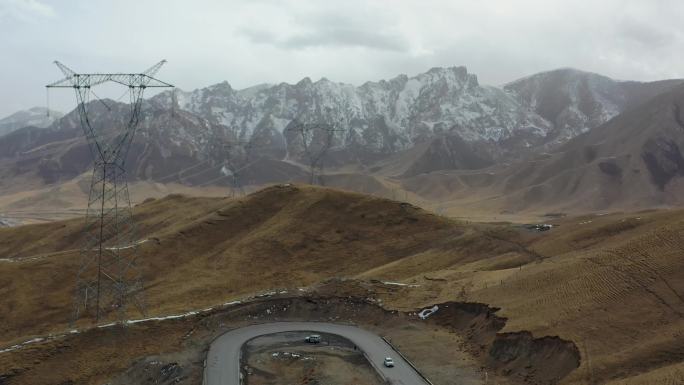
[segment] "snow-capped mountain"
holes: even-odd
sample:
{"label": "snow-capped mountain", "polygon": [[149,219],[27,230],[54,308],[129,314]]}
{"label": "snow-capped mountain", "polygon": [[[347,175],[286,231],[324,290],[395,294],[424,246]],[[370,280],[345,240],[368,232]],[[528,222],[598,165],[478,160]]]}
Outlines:
{"label": "snow-capped mountain", "polygon": [[[558,145],[663,92],[683,81],[671,80],[650,83],[620,82],[598,75],[574,70],[560,70],[534,75],[511,83],[502,88],[480,85],[476,77],[463,67],[434,68],[411,78],[405,75],[357,86],[321,79],[314,82],[307,77],[295,84],[263,84],[236,91],[226,82],[189,92],[178,90],[161,93],[145,101],[138,130],[127,163],[130,178],[194,184],[228,183],[236,170],[249,174],[255,184],[287,179],[303,171],[290,161],[306,162],[302,149],[302,138],[289,129],[297,122],[331,124],[336,127],[331,150],[325,160],[326,167],[352,162],[367,168],[384,159],[402,165],[395,167],[385,162],[383,167],[398,176],[408,176],[444,169],[476,169]],[[80,174],[90,167],[91,154],[85,144],[78,114],[74,110],[45,128],[37,128],[36,124],[16,130],[0,138],[0,159],[12,158],[7,167],[0,167],[0,185],[13,186],[12,180],[19,175],[35,175],[44,183],[54,183]],[[130,108],[124,104],[107,100],[108,108],[96,101],[88,105],[90,121],[97,130],[112,130],[125,125]],[[310,141],[321,140],[322,136],[311,135]]]}
{"label": "snow-capped mountain", "polygon": [[514,96],[498,88],[480,85],[475,75],[468,73],[465,67],[447,68],[434,68],[425,73],[412,77],[400,75],[388,81],[368,82],[358,87],[330,81],[324,78],[313,83],[308,77],[295,84],[262,85],[242,90],[235,90],[226,82],[190,92],[176,91],[175,95],[169,92],[156,96],[153,101],[167,107],[175,102],[179,108],[196,114],[215,124],[226,126],[240,141],[248,141],[255,137],[282,137],[285,129],[295,119],[304,122],[328,122],[344,129],[336,133],[336,145],[340,146],[362,148],[366,151],[387,154],[412,147],[415,143],[446,133],[455,134],[467,141],[490,141],[499,142],[521,134],[542,139],[552,127],[550,123],[517,101]]}
{"label": "snow-capped mountain", "polygon": [[540,73],[514,81],[504,86],[504,89],[512,95],[523,105],[534,111],[552,124],[553,128],[548,139],[553,142],[561,143],[606,122],[624,111],[631,106],[635,106],[682,83],[682,80],[668,80],[646,83],[630,81],[618,81],[598,74],[566,68]]}
{"label": "snow-capped mountain", "polygon": [[31,126],[40,128],[44,128],[48,126],[58,119],[62,117],[62,113],[52,110],[48,116],[46,107],[35,107],[28,110],[25,110],[14,113],[4,118],[0,119],[0,136],[7,134],[13,131],[24,127]]}

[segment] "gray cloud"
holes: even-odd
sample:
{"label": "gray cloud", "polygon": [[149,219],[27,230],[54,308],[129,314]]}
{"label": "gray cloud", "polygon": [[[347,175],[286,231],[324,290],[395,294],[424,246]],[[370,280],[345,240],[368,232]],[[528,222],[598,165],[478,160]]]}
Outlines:
{"label": "gray cloud", "polygon": [[239,32],[256,44],[268,44],[281,49],[289,49],[294,50],[311,48],[332,47],[360,47],[379,50],[394,51],[406,51],[409,47],[409,43],[400,32],[391,30],[391,20],[381,14],[359,13],[357,9],[351,8],[343,8],[334,13],[324,9],[292,15],[288,24],[292,28],[276,31],[265,29],[245,28]]}
{"label": "gray cloud", "polygon": [[623,40],[637,45],[648,50],[661,48],[677,42],[680,40],[677,32],[663,30],[655,24],[633,19],[624,20],[617,26],[616,31],[619,37]]}
{"label": "gray cloud", "polygon": [[380,50],[395,51],[406,51],[409,47],[408,43],[399,36],[394,36],[373,31],[362,30],[346,27],[338,27],[332,26],[283,38],[271,33],[264,31],[246,29],[239,32],[243,35],[248,38],[251,42],[259,44],[268,44],[283,49],[303,49],[315,47],[361,47]]}
{"label": "gray cloud", "polygon": [[39,19],[47,17],[54,17],[55,15],[54,9],[49,5],[37,0],[0,0],[0,20],[12,19],[16,21],[34,23],[38,21]]}

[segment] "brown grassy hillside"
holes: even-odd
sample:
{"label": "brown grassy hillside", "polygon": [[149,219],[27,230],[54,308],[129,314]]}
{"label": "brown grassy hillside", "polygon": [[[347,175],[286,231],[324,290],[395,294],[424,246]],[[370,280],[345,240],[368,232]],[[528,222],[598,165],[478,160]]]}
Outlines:
{"label": "brown grassy hillside", "polygon": [[[225,198],[191,198],[175,195],[136,206],[135,214],[141,239],[151,239],[139,247],[141,267],[146,279],[149,314],[161,314],[211,306],[243,294],[278,287],[294,287],[308,285],[333,276],[353,276],[409,257],[436,258],[452,263],[477,259],[485,255],[509,252],[514,246],[508,242],[491,239],[474,229],[423,211],[408,204],[322,188],[291,186],[275,186],[237,200]],[[3,343],[24,336],[53,330],[67,323],[78,258],[78,247],[82,219],[4,229],[0,229],[0,255],[17,261],[0,264],[0,313],[5,315],[0,327]]]}
{"label": "brown grassy hillside", "polygon": [[[541,233],[510,224],[469,224],[440,217],[404,203],[323,188],[287,185],[268,188],[241,199],[187,197],[175,195],[143,203],[134,210],[142,239],[151,239],[140,246],[141,266],[146,278],[149,315],[161,315],[208,307],[244,295],[277,288],[297,289],[335,276],[414,283],[379,292],[386,307],[410,311],[423,306],[452,301],[479,302],[502,308],[497,314],[508,318],[504,332],[529,331],[535,336],[554,335],[576,343],[581,355],[580,367],[563,380],[569,384],[639,384],[662,383],[679,378],[684,360],[684,257],[684,211],[677,210],[562,218],[551,231]],[[0,262],[0,343],[4,345],[65,328],[69,317],[81,219],[0,230],[0,258],[10,258],[16,262]]]}
{"label": "brown grassy hillside", "polygon": [[682,369],[684,358],[684,238],[684,210],[674,210],[566,218],[553,222],[559,226],[546,233],[535,233],[522,230],[495,228],[488,235],[517,241],[525,248],[538,254],[538,259],[530,260],[506,254],[469,263],[441,266],[436,269],[416,271],[408,259],[373,271],[374,276],[400,278],[421,286],[398,297],[391,297],[386,300],[401,308],[414,308],[418,300],[424,305],[454,300],[482,302],[502,308],[498,314],[509,318],[504,331],[530,330],[536,335],[555,335],[576,342],[582,356],[581,365],[563,383],[582,384],[624,383],[635,384],[674,384],[684,380]]}

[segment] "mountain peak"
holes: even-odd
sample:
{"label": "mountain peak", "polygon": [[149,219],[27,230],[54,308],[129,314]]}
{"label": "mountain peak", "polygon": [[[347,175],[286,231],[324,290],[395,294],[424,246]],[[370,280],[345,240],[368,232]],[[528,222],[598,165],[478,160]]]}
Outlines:
{"label": "mountain peak", "polygon": [[433,67],[428,70],[427,73],[441,73],[452,72],[458,74],[468,74],[467,67],[463,66],[452,66],[450,67]]}
{"label": "mountain peak", "polygon": [[298,82],[297,81],[296,86],[309,86],[313,84],[312,80],[307,76],[308,77],[305,77]]}
{"label": "mountain peak", "polygon": [[562,67],[546,71],[540,72],[517,79],[505,84],[504,87],[512,86],[516,84],[528,81],[533,79],[552,78],[560,78],[569,79],[573,78],[577,79],[590,78],[601,79],[607,81],[615,82],[615,80],[600,74],[571,67]]}
{"label": "mountain peak", "polygon": [[479,87],[479,83],[476,75],[468,73],[466,66],[453,66],[451,67],[433,67],[425,73],[417,75],[412,78],[419,79],[430,79],[429,82],[440,81],[444,81],[450,84],[458,84],[467,88],[472,88]]}
{"label": "mountain peak", "polygon": [[233,89],[231,85],[230,85],[228,81],[224,80],[224,81],[213,85],[208,87],[211,90],[221,90],[232,91]]}

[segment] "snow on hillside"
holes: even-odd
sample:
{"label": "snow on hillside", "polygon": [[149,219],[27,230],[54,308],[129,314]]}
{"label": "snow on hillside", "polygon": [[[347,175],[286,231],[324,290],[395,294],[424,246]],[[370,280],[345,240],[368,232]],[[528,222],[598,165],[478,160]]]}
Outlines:
{"label": "snow on hillside", "polygon": [[563,142],[602,124],[623,112],[629,104],[636,105],[644,102],[653,96],[681,82],[676,80],[648,83],[643,83],[628,81],[617,81],[602,75],[569,68],[564,68],[535,74],[506,84],[503,88],[522,104],[551,123],[554,127],[549,136],[556,142]]}
{"label": "snow on hillside", "polygon": [[[516,135],[518,130],[541,137],[551,129],[551,125],[537,114],[523,107],[509,94],[498,88],[479,85],[476,75],[468,73],[465,67],[435,68],[411,78],[401,75],[387,81],[368,82],[358,87],[347,84],[333,82],[324,78],[314,82],[306,78],[295,84],[260,85],[240,91],[235,90],[226,82],[190,92],[176,91],[177,107],[200,116],[212,123],[227,127],[241,140],[249,140],[255,135],[265,136],[281,135],[291,121],[323,121],[336,124],[349,129],[348,133],[337,133],[337,145],[355,144],[374,151],[388,153],[408,148],[417,141],[439,134],[450,132],[457,134],[469,141],[500,141]],[[173,102],[169,92],[154,97],[161,103]]]}
{"label": "snow on hillside", "polygon": [[52,124],[55,120],[60,118],[63,114],[56,111],[50,111],[50,116],[48,116],[46,107],[35,107],[28,110],[19,111],[4,118],[0,119],[0,136],[5,135],[11,132],[24,127],[31,126],[41,128],[45,128]]}

